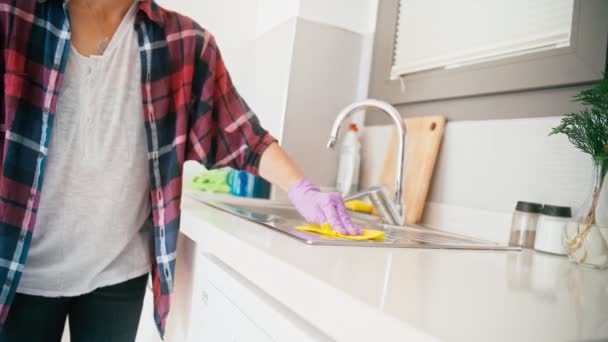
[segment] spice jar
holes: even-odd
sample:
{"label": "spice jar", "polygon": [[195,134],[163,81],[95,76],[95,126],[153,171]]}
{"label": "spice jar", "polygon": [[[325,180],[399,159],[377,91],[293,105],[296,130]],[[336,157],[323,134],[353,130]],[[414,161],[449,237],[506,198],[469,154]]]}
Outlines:
{"label": "spice jar", "polygon": [[542,204],[521,201],[518,202],[512,218],[511,232],[509,246],[516,246],[524,248],[533,248],[535,239],[537,223],[539,218],[542,207]]}
{"label": "spice jar", "polygon": [[566,251],[562,242],[562,235],[564,227],[568,222],[572,215],[572,211],[570,207],[565,207],[546,205],[542,209],[538,222],[534,249],[539,251],[561,255],[565,255]]}

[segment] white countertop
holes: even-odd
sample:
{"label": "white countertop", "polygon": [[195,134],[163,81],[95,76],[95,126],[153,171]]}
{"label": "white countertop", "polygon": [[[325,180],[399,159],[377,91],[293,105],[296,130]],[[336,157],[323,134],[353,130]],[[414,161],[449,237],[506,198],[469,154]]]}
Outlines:
{"label": "white countertop", "polygon": [[528,251],[514,252],[438,250],[309,246],[272,230],[205,205],[190,198],[183,197],[182,232],[197,243],[202,250],[213,255],[333,339],[340,341],[521,341],[608,340],[608,272],[577,267],[564,258]]}

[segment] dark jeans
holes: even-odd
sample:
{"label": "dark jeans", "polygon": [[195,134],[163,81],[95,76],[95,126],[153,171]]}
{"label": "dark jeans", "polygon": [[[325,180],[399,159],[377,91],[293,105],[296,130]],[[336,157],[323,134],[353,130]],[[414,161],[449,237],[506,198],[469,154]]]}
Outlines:
{"label": "dark jeans", "polygon": [[76,297],[54,298],[49,298],[17,294],[13,304],[4,328],[0,333],[0,342],[57,342],[61,341],[66,320],[69,316],[70,342],[134,342],[136,337],[148,276],[146,275],[120,284],[97,289],[91,293]]}

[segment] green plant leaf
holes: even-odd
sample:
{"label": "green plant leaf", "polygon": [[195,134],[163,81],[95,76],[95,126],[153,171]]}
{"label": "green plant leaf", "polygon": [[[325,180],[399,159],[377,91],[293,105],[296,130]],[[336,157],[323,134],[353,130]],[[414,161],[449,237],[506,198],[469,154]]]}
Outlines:
{"label": "green plant leaf", "polygon": [[595,157],[608,157],[608,73],[604,73],[604,77],[592,88],[581,91],[575,98],[575,101],[583,104],[585,108],[579,112],[565,115],[560,124],[551,130],[550,135],[565,134],[573,145],[582,151]]}

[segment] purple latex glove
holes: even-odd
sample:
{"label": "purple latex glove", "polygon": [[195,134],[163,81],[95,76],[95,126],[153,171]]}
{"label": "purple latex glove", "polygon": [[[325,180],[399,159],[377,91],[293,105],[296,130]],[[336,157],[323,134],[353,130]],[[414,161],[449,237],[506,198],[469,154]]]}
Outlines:
{"label": "purple latex glove", "polygon": [[337,193],[324,193],[316,186],[308,180],[301,180],[289,187],[288,196],[291,202],[307,222],[318,225],[329,223],[334,230],[346,235],[358,235],[362,234],[362,228],[353,224],[347,211],[344,205],[344,201],[341,195]]}

